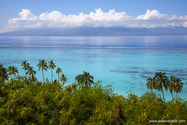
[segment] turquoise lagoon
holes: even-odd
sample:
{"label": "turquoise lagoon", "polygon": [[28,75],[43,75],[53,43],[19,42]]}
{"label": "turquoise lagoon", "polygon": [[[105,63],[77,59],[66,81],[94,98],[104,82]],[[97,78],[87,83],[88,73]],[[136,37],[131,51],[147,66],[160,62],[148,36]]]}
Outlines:
{"label": "turquoise lagoon", "polygon": [[[75,80],[75,76],[82,73],[85,71],[90,72],[90,74],[94,76],[94,81],[101,80],[102,82],[102,86],[112,85],[114,92],[120,95],[126,96],[125,92],[133,91],[136,95],[140,95],[148,91],[149,91],[146,86],[147,81],[145,80],[149,77],[153,77],[155,73],[160,71],[165,72],[167,76],[174,75],[179,78],[181,78],[184,85],[183,92],[178,95],[183,99],[187,99],[187,36],[135,36],[133,37],[0,37],[0,62],[6,67],[15,65],[18,69],[20,75],[24,75],[21,65],[22,61],[27,60],[34,68],[37,72],[36,76],[40,82],[42,79],[42,72],[38,71],[38,67],[36,66],[40,60],[45,59],[46,61],[53,60],[56,64],[56,66],[61,68],[63,73],[67,75],[68,81],[67,85],[72,84]],[[51,71],[44,72],[45,78],[51,79]],[[171,100],[171,94],[165,91],[166,100]],[[54,79],[58,79],[54,69]],[[155,91],[159,94],[162,93]]]}

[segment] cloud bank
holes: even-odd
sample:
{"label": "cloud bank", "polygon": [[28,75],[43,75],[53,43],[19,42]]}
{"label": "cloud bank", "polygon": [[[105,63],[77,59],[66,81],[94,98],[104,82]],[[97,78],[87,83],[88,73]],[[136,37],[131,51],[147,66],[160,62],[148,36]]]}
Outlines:
{"label": "cloud bank", "polygon": [[109,10],[109,12],[104,12],[100,9],[95,9],[95,12],[90,12],[89,14],[79,13],[79,15],[65,15],[59,11],[53,11],[50,13],[46,12],[41,14],[38,16],[32,14],[30,10],[26,9],[22,9],[22,12],[19,13],[19,17],[14,18],[9,20],[7,24],[5,25],[1,31],[2,32],[12,31],[15,30],[33,28],[60,28],[81,27],[119,27],[138,28],[143,27],[150,28],[161,27],[165,27],[178,26],[187,27],[187,16],[182,16],[172,15],[162,14],[157,10],[147,10],[147,11],[144,15],[140,15],[136,17],[135,18],[129,15],[124,12],[117,12],[113,9],[114,10]]}

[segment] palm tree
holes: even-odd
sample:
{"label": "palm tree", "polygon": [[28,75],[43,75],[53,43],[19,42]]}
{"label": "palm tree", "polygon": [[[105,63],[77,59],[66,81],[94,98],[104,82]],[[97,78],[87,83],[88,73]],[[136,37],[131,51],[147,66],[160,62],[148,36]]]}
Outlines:
{"label": "palm tree", "polygon": [[172,75],[170,75],[170,79],[168,79],[167,83],[168,81],[168,85],[167,92],[169,90],[172,96],[172,101],[173,99],[173,92],[175,88],[175,85],[176,77]]}
{"label": "palm tree", "polygon": [[163,72],[157,72],[155,73],[155,77],[156,83],[158,88],[157,88],[159,91],[160,89],[163,95],[163,100],[164,98],[164,94],[163,89],[165,88],[166,91],[167,89],[168,84],[167,86],[167,80],[166,73],[165,72],[161,73]]}
{"label": "palm tree", "polygon": [[56,84],[58,83],[57,79],[55,79],[53,83]]}
{"label": "palm tree", "polygon": [[25,80],[26,78],[26,71],[27,69],[28,71],[29,63],[26,62],[28,61],[22,61],[22,64],[21,65],[23,70],[24,68],[25,72]]}
{"label": "palm tree", "polygon": [[41,68],[42,71],[43,81],[44,83],[44,70],[47,71],[48,65],[47,67],[47,62],[43,59],[44,60],[39,60],[39,64],[37,66],[39,67],[38,71],[40,71]]}
{"label": "palm tree", "polygon": [[62,69],[58,67],[56,70],[56,74],[58,74],[58,84],[59,82],[59,74],[62,73]]}
{"label": "palm tree", "polygon": [[52,61],[54,60],[51,60],[47,63],[49,63],[48,68],[51,69],[51,74],[52,84],[53,82],[53,70],[56,66],[54,62]]}
{"label": "palm tree", "polygon": [[34,79],[34,75],[36,74],[36,71],[33,70],[33,67],[28,67],[28,71],[25,73],[28,74],[31,76],[32,80]]}
{"label": "palm tree", "polygon": [[180,81],[183,81],[179,78],[177,78],[175,82],[175,87],[174,91],[176,92],[176,96],[177,98],[177,94],[180,92],[181,93],[183,87],[183,83]]}
{"label": "palm tree", "polygon": [[4,78],[3,79],[3,83],[5,80],[8,80],[9,76],[8,77],[7,69],[3,67],[3,66],[0,62],[0,77]]}
{"label": "palm tree", "polygon": [[9,74],[11,77],[12,79],[12,66],[9,66],[7,69],[9,73]]}
{"label": "palm tree", "polygon": [[67,82],[68,78],[66,78],[67,75],[62,74],[60,78],[60,82],[64,83],[63,84],[63,85]]}
{"label": "palm tree", "polygon": [[76,76],[75,79],[78,83],[79,84],[81,84],[82,80],[81,82],[82,78],[83,80],[82,75],[81,76],[80,74]]}
{"label": "palm tree", "polygon": [[12,68],[14,77],[15,77],[16,73],[19,73],[17,67],[13,66]]}
{"label": "palm tree", "polygon": [[78,84],[82,84],[86,87],[85,88],[92,86],[90,85],[94,83],[93,79],[95,78],[88,73],[90,72],[85,72],[84,70],[82,75],[75,76],[77,77],[75,78],[78,82]]}
{"label": "palm tree", "polygon": [[147,80],[147,85],[146,83],[147,89],[151,89],[151,93],[152,91],[152,89],[156,88],[155,85],[156,87],[155,81],[155,77],[151,78],[150,76]]}
{"label": "palm tree", "polygon": [[18,74],[18,70],[17,67],[13,66],[9,66],[7,70],[8,70],[9,74],[10,76],[11,74],[11,79],[13,74],[15,76],[17,72]]}
{"label": "palm tree", "polygon": [[17,75],[16,78],[17,80],[22,81],[24,80],[24,76]]}

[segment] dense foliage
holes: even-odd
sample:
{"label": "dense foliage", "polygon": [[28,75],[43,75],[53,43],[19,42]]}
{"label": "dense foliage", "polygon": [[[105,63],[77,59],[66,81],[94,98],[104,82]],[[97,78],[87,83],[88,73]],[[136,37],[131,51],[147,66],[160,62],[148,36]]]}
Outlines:
{"label": "dense foliage", "polygon": [[[139,97],[129,92],[127,97],[113,93],[112,86],[101,87],[101,81],[93,82],[93,77],[87,72],[83,72],[83,74],[80,74],[75,77],[76,82],[71,85],[64,86],[57,81],[51,82],[47,79],[43,82],[38,82],[36,78],[29,73],[30,77],[23,76],[18,76],[15,78],[11,78],[9,81],[5,82],[2,73],[0,73],[0,123],[3,125],[43,125],[50,124],[55,125],[62,124],[66,125],[70,124],[74,125],[81,124],[88,124],[95,125],[99,124],[108,125],[128,124],[137,125],[147,125],[151,124],[151,120],[178,120],[178,125],[180,120],[184,120],[182,124],[186,124],[187,118],[187,101],[179,98],[177,99],[175,98],[171,101],[165,102],[163,98],[152,91],[153,92],[147,92]],[[61,74],[64,76],[60,78],[61,83],[65,84],[67,80],[66,75]],[[61,73],[61,70],[59,69],[56,74]],[[30,70],[27,67],[26,70]],[[154,124],[159,124],[158,122]],[[11,75],[15,73],[9,74]]]}

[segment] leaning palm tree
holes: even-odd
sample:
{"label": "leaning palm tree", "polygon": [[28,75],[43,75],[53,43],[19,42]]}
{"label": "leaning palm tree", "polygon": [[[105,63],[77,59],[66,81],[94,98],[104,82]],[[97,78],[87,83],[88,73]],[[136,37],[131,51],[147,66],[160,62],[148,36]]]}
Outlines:
{"label": "leaning palm tree", "polygon": [[11,77],[12,78],[13,71],[12,70],[12,66],[9,66],[7,69],[9,74]]}
{"label": "leaning palm tree", "polygon": [[66,77],[67,75],[62,74],[60,78],[60,82],[64,84],[63,85],[67,82],[68,78]]}
{"label": "leaning palm tree", "polygon": [[59,82],[59,74],[62,73],[62,69],[58,67],[56,70],[56,74],[58,74],[58,84]]}
{"label": "leaning palm tree", "polygon": [[176,82],[176,77],[172,75],[170,75],[170,78],[166,81],[168,82],[168,86],[167,91],[169,90],[172,96],[172,101],[173,99],[173,92],[175,88],[175,83],[176,85],[175,80]]}
{"label": "leaning palm tree", "polygon": [[175,87],[174,91],[176,92],[176,96],[177,98],[177,94],[182,91],[183,85],[184,84],[180,81],[183,81],[179,78],[177,78],[175,82]]}
{"label": "leaning palm tree", "polygon": [[156,83],[158,88],[157,89],[161,91],[163,95],[163,100],[164,98],[164,91],[163,93],[164,89],[167,90],[168,85],[167,84],[167,80],[166,73],[165,72],[161,73],[163,72],[157,72],[155,73],[155,77]]}
{"label": "leaning palm tree", "polygon": [[9,77],[8,75],[7,70],[7,69],[2,66],[4,65],[0,64],[0,77],[2,77],[4,83],[6,79],[7,81]]}
{"label": "leaning palm tree", "polygon": [[29,65],[30,64],[26,62],[28,61],[23,61],[21,65],[23,67],[21,68],[25,70],[25,80],[26,78],[26,70],[28,70]]}
{"label": "leaning palm tree", "polygon": [[12,68],[14,77],[16,76],[16,73],[19,73],[17,67],[13,66]]}
{"label": "leaning palm tree", "polygon": [[39,67],[38,71],[40,71],[41,68],[43,79],[43,83],[44,81],[44,70],[47,71],[48,65],[47,67],[47,62],[43,59],[44,60],[39,60],[39,64],[37,66]]}
{"label": "leaning palm tree", "polygon": [[155,77],[151,78],[150,76],[147,80],[147,85],[146,83],[147,89],[151,89],[151,91],[152,93],[152,89],[156,88],[155,87]]}
{"label": "leaning palm tree", "polygon": [[30,75],[32,80],[34,79],[34,75],[36,74],[36,71],[33,70],[33,67],[28,67],[28,71],[25,73]]}
{"label": "leaning palm tree", "polygon": [[9,74],[10,76],[11,74],[11,79],[13,74],[15,76],[17,72],[18,74],[18,70],[17,67],[13,66],[9,66],[7,70],[8,70]]}
{"label": "leaning palm tree", "polygon": [[90,72],[87,72],[83,71],[83,74],[76,76],[76,78],[75,78],[78,82],[78,84],[82,84],[86,87],[85,88],[92,86],[90,85],[94,83],[93,79],[95,78],[88,73]]}
{"label": "leaning palm tree", "polygon": [[83,83],[82,82],[82,78],[83,80],[82,76],[84,75],[80,75],[80,74],[76,76],[75,79],[78,83],[79,84]]}
{"label": "leaning palm tree", "polygon": [[53,70],[56,66],[54,62],[52,61],[54,60],[50,60],[48,63],[48,65],[49,63],[48,68],[51,69],[51,78],[53,84]]}

